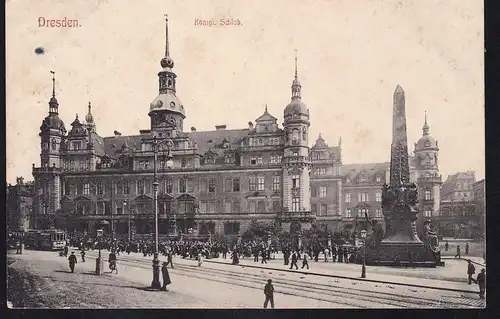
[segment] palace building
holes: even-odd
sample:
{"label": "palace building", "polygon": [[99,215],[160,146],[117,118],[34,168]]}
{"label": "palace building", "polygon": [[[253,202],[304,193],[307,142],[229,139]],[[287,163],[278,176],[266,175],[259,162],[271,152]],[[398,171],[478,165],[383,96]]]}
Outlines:
{"label": "palace building", "polygon": [[[356,219],[364,219],[364,214],[383,221],[381,206],[381,189],[388,176],[388,163],[355,165],[343,165],[341,159],[341,140],[331,148],[320,135],[310,148],[309,128],[311,124],[309,109],[302,99],[302,86],[299,80],[295,57],[295,74],[291,87],[291,100],[284,108],[284,123],[281,127],[267,109],[244,129],[226,129],[226,125],[219,125],[212,131],[185,130],[183,124],[189,110],[176,95],[177,76],[174,70],[174,61],[170,55],[167,22],[165,56],[160,60],[161,69],[158,74],[159,92],[149,105],[150,128],[139,131],[137,135],[123,136],[116,130],[114,136],[104,137],[99,135],[89,102],[88,112],[82,122],[77,115],[68,129],[59,117],[54,77],[52,97],[49,102],[49,113],[40,126],[41,152],[41,167],[33,167],[35,194],[33,200],[34,228],[46,228],[65,219],[67,228],[94,233],[97,228],[104,227],[106,232],[114,231],[117,236],[151,234],[154,229],[153,199],[154,143],[171,139],[171,148],[159,146],[157,155],[159,226],[159,236],[187,233],[191,228],[200,235],[213,234],[235,236],[244,232],[254,220],[270,224],[278,224],[286,231],[294,232],[308,228],[314,223],[328,229],[355,227]],[[434,166],[425,162],[430,155],[437,154],[437,143],[430,139],[424,125],[424,137],[431,142],[419,141],[414,153],[424,165],[416,167],[423,188],[430,189],[435,199],[439,198],[435,192],[439,181],[434,178],[437,171],[437,158],[430,159]],[[423,203],[436,212],[435,204],[428,203],[425,196]]]}

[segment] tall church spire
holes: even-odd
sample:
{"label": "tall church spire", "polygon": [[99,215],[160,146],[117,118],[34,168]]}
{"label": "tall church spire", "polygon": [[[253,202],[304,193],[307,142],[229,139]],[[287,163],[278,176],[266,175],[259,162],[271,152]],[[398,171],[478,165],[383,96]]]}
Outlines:
{"label": "tall church spire", "polygon": [[300,82],[298,78],[297,56],[297,50],[295,50],[295,76],[292,85],[292,100],[301,98],[301,86]]}
{"label": "tall church spire", "polygon": [[56,98],[55,91],[55,73],[54,71],[50,71],[53,76],[52,81],[52,96],[49,102],[49,113],[59,114],[58,113],[58,106],[59,106],[58,102]]}
{"label": "tall church spire", "polygon": [[172,58],[170,57],[169,52],[169,45],[168,26],[168,16],[169,15],[165,14],[165,55],[163,59],[162,57],[161,64],[162,68],[165,69],[172,69],[174,66],[174,62]]}

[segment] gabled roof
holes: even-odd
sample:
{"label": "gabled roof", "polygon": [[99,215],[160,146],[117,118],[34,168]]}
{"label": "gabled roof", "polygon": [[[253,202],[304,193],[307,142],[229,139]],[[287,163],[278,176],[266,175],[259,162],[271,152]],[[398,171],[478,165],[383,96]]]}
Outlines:
{"label": "gabled roof", "polygon": [[[376,177],[380,175],[381,183],[385,182],[385,174],[389,168],[390,162],[386,162],[384,163],[378,163],[356,164],[351,164],[343,165],[342,168],[344,177],[344,181],[348,184],[354,185],[360,183],[367,184],[372,183],[376,183]],[[364,177],[364,181],[359,180],[362,177]]]}
{"label": "gabled roof", "polygon": [[204,131],[199,131],[186,133],[192,141],[196,141],[199,153],[203,154],[210,149],[213,151],[218,153],[218,149],[222,149],[222,141],[226,138],[228,139],[230,146],[239,147],[242,139],[248,135],[248,129],[236,129],[232,130],[226,130]]}
{"label": "gabled roof", "polygon": [[269,112],[268,114],[267,107],[265,111],[258,119],[257,117],[256,122],[271,122],[275,123],[277,120],[277,118],[273,117]]}

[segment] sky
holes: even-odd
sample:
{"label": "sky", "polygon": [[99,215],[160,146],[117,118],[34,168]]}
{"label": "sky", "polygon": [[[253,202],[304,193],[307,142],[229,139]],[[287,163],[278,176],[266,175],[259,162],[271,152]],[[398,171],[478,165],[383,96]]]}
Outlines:
{"label": "sky", "polygon": [[[183,1],[177,0],[71,0],[40,0],[22,1],[6,0],[7,182],[14,183],[17,175],[32,181],[31,163],[40,164],[40,147],[39,128],[47,112],[52,90],[51,70],[56,71],[56,95],[60,105],[59,112],[68,130],[77,113],[83,120],[89,100],[100,136],[112,136],[115,129],[125,135],[138,135],[139,129],[149,129],[149,104],[158,94],[157,73],[161,70],[160,61],[164,54],[165,38],[164,13],[169,17],[170,54],[174,61],[177,77],[177,94],[186,109],[185,131],[194,126],[199,131],[215,129],[215,125],[227,124],[227,129],[244,128],[262,114],[266,104],[270,113],[282,124],[284,109],[290,100],[296,49],[303,100],[310,109],[310,145],[319,134],[333,147],[342,136],[342,163],[368,163],[389,161],[392,124],[392,97],[397,84],[405,90],[409,149],[421,136],[426,111],[431,135],[439,141],[439,168],[443,178],[460,171],[475,170],[477,180],[484,178],[484,54],[483,5],[481,1],[459,0],[440,1],[436,0],[325,0],[311,1],[289,0],[255,0],[250,3],[236,0]],[[76,19],[80,25],[76,28],[39,27],[39,16],[48,19]],[[241,26],[195,26],[194,19],[238,19]],[[36,47],[44,48],[44,55],[35,54]]]}

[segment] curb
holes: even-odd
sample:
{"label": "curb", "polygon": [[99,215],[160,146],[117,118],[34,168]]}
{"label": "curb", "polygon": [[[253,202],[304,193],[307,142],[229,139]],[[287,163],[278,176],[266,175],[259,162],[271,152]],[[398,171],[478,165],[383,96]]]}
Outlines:
{"label": "curb", "polygon": [[[445,291],[450,291],[463,293],[478,294],[478,292],[474,291],[465,290],[450,288],[446,288],[429,286],[413,284],[408,284],[396,282],[383,281],[379,280],[358,278],[359,277],[351,277],[335,275],[308,272],[300,271],[301,270],[294,271],[287,269],[266,268],[264,267],[249,265],[243,265],[239,264],[238,266],[250,268],[279,271],[302,274],[307,275],[313,275],[317,276],[334,278],[355,280],[362,281],[377,283],[397,285],[402,286],[406,286],[420,288],[424,288]],[[213,261],[206,260],[206,262],[227,265],[231,265],[233,264],[223,262]]]}

